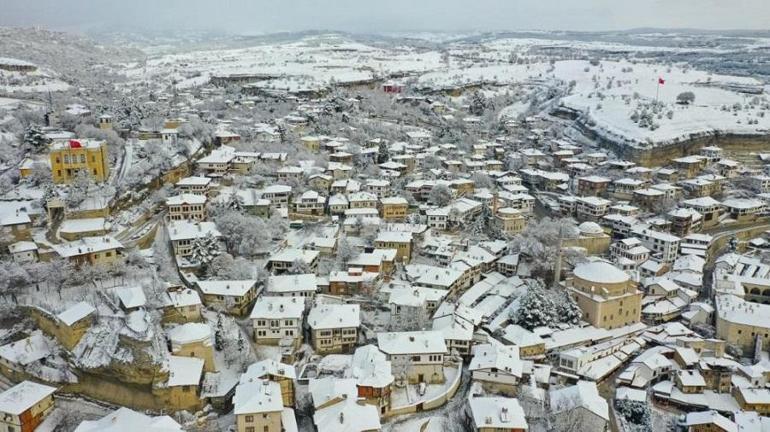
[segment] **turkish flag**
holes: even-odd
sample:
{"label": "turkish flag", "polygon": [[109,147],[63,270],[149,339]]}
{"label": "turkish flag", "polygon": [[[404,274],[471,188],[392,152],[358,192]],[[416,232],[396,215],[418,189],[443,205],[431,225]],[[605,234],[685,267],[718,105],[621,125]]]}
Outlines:
{"label": "turkish flag", "polygon": [[81,142],[77,140],[70,140],[69,143],[70,148],[82,148]]}
{"label": "turkish flag", "polygon": [[659,85],[663,85],[665,84],[665,80],[664,79],[659,77],[658,79],[658,83]]}

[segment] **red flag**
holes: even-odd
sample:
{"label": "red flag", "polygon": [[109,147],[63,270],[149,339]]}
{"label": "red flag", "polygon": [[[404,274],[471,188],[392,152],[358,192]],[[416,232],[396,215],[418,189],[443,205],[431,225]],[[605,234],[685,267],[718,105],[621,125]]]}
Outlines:
{"label": "red flag", "polygon": [[663,78],[659,77],[658,79],[658,83],[659,85],[663,85],[665,84],[665,80]]}
{"label": "red flag", "polygon": [[81,148],[82,146],[79,140],[70,140],[69,143],[70,148]]}

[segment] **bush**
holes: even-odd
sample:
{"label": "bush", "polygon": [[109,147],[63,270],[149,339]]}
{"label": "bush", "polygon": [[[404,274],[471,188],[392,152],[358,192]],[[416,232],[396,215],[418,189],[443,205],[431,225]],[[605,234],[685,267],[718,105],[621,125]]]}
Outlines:
{"label": "bush", "polygon": [[677,103],[684,105],[688,105],[694,102],[695,98],[694,92],[688,91],[687,92],[683,92],[678,95],[677,98]]}

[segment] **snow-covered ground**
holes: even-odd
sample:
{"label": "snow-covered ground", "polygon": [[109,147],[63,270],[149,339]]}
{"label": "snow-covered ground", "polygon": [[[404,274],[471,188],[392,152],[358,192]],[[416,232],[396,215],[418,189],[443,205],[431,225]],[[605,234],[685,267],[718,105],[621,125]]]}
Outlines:
{"label": "snow-covered ground", "polygon": [[[418,79],[421,86],[447,88],[479,83],[503,86],[530,83],[559,83],[563,86],[573,86],[570,94],[561,101],[563,106],[587,115],[594,130],[614,141],[624,142],[633,146],[644,146],[670,142],[690,137],[713,133],[764,134],[770,131],[770,110],[766,96],[752,93],[762,91],[762,83],[756,79],[712,74],[679,66],[667,66],[660,64],[623,61],[602,61],[594,64],[583,60],[568,60],[549,63],[478,65],[462,69],[425,73]],[[642,128],[631,119],[634,112],[640,112],[655,101],[662,104],[654,118],[657,128]],[[677,104],[677,95],[689,91],[695,95],[695,103],[688,105]],[[514,116],[527,107],[517,104],[505,109],[503,115]],[[658,85],[658,78],[664,79],[664,84]]]}
{"label": "snow-covered ground", "polygon": [[264,45],[238,49],[203,51],[154,57],[144,63],[126,64],[123,74],[131,80],[142,81],[160,80],[165,83],[175,79],[179,88],[192,87],[206,82],[213,76],[236,74],[253,74],[270,78],[256,83],[258,87],[292,90],[323,88],[332,82],[342,83],[372,79],[376,75],[424,71],[438,67],[441,58],[438,52],[420,52],[410,47],[396,47],[386,50],[351,41],[336,35],[320,35],[282,44]]}
{"label": "snow-covered ground", "polygon": [[57,92],[67,90],[70,86],[69,84],[56,77],[54,73],[46,70],[39,70],[32,72],[18,72],[14,71],[0,70],[0,91],[12,93]]}

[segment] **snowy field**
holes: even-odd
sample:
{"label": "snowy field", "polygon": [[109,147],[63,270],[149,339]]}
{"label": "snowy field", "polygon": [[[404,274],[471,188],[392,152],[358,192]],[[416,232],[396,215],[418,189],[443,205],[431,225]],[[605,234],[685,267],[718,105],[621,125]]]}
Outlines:
{"label": "snowy field", "polygon": [[[15,93],[24,93],[57,92],[69,89],[70,85],[55,76],[53,72],[43,69],[39,69],[33,72],[23,72],[0,70],[0,92]],[[0,101],[0,106],[2,106],[3,101]]]}
{"label": "snowy field", "polygon": [[[418,89],[447,89],[477,84],[484,85],[486,92],[500,92],[525,86],[562,88],[564,97],[558,102],[563,106],[580,114],[589,128],[610,140],[642,148],[715,133],[764,134],[770,130],[770,116],[764,115],[770,108],[761,82],[753,78],[719,75],[656,59],[655,55],[678,54],[717,55],[729,51],[729,47],[693,47],[655,46],[659,35],[649,35],[649,45],[631,45],[609,42],[524,38],[493,39],[472,43],[450,43],[445,51],[421,49],[406,46],[380,47],[354,41],[344,36],[332,34],[306,37],[295,41],[245,48],[202,51],[155,56],[143,63],[126,64],[121,72],[131,82],[175,83],[178,88],[194,87],[208,82],[212,77],[230,75],[258,75],[249,85],[262,89],[286,91],[321,90],[335,83],[348,83],[408,75]],[[628,60],[565,60],[563,55],[543,55],[543,50],[570,50],[576,53],[586,52],[626,53]],[[759,38],[746,41],[743,52],[766,49],[770,41]],[[503,110],[502,117],[514,118],[526,111],[528,105],[521,103]],[[690,105],[677,104],[677,95],[691,91],[696,97]],[[649,110],[650,120],[641,126],[637,117]],[[646,55],[642,60],[636,59],[635,55]],[[658,87],[659,77],[666,82]]]}
{"label": "snowy field", "polygon": [[262,45],[241,49],[206,51],[161,56],[150,59],[144,64],[127,64],[124,73],[127,78],[138,81],[176,81],[178,88],[191,87],[205,83],[213,76],[237,74],[249,74],[260,75],[271,78],[255,83],[261,87],[288,90],[314,89],[326,86],[334,82],[340,83],[370,80],[376,75],[419,72],[437,68],[440,62],[440,55],[436,52],[421,53],[410,47],[394,47],[387,50],[369,46],[332,35],[306,38],[295,42],[272,45]]}

